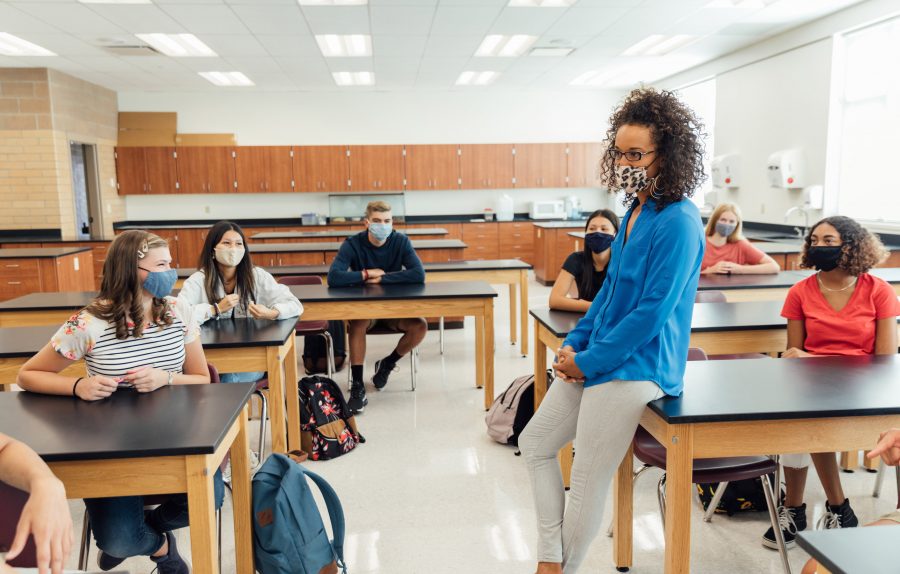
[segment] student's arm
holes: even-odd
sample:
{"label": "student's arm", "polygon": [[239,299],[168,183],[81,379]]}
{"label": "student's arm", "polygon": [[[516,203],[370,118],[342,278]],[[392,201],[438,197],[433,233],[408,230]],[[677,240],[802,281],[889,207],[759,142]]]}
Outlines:
{"label": "student's arm", "polygon": [[37,565],[40,574],[50,572],[60,574],[71,548],[73,527],[64,486],[53,474],[49,468],[31,448],[0,433],[0,481],[30,494],[20,516],[15,535],[6,558],[10,561],[21,553],[30,534],[34,538],[37,554]]}
{"label": "student's arm", "polygon": [[586,313],[592,302],[584,300],[571,298],[568,296],[575,282],[574,276],[564,269],[560,271],[551,291],[549,299],[549,305],[551,309]]}
{"label": "student's arm", "polygon": [[740,241],[740,249],[743,255],[743,259],[748,262],[752,261],[755,262],[741,265],[734,265],[732,272],[739,274],[774,274],[780,272],[780,267],[774,259],[760,250],[747,240]]}
{"label": "student's arm", "polygon": [[178,295],[178,300],[191,306],[192,313],[195,321],[199,324],[202,324],[215,316],[215,310],[211,302],[207,300],[204,284],[203,285],[205,275],[201,272],[196,272],[189,276],[185,281]]}
{"label": "student's arm", "polygon": [[404,269],[394,272],[386,272],[380,279],[381,283],[425,283],[425,272],[421,261],[414,249],[409,239],[405,235],[402,236],[404,240],[401,247],[402,251],[402,264]]}
{"label": "student's arm", "polygon": [[257,299],[256,303],[270,308],[278,314],[272,318],[281,319],[299,317],[303,311],[302,304],[292,292],[288,286],[278,283],[270,273],[260,268],[254,268],[257,287]]}
{"label": "student's arm", "polygon": [[[643,293],[636,307],[622,321],[587,348],[575,355],[575,362],[587,378],[613,370],[627,360],[635,351],[657,336],[670,317],[700,265],[698,258],[703,248],[703,236],[696,233],[693,222],[686,217],[679,217],[658,228],[654,234],[648,257]],[[593,304],[591,312],[597,307]]]}
{"label": "student's arm", "polygon": [[340,287],[360,285],[364,283],[362,271],[351,271],[350,268],[354,257],[354,253],[349,240],[345,240],[341,245],[335,259],[330,266],[327,278],[328,285],[332,287]]}
{"label": "student's arm", "polygon": [[876,323],[875,355],[892,355],[897,354],[898,350],[897,325],[897,316],[878,319]]}
{"label": "student's arm", "polygon": [[804,347],[806,336],[804,319],[788,319],[787,324],[787,350],[782,354],[782,358],[793,358],[812,357],[813,355],[805,351]]}
{"label": "student's arm", "polygon": [[894,355],[898,350],[897,327],[897,317],[900,313],[900,299],[889,284],[875,277],[872,299],[876,310],[876,331],[875,354]]}

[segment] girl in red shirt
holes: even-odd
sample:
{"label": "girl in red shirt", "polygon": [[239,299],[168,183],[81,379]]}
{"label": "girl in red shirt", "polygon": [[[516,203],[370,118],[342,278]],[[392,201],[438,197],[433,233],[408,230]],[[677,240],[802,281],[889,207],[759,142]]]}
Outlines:
{"label": "girl in red shirt", "polygon": [[[789,291],[781,314],[787,321],[787,351],[781,355],[785,358],[813,357],[827,355],[897,354],[897,316],[900,312],[900,304],[892,288],[884,281],[867,273],[870,269],[885,260],[888,254],[878,238],[852,219],[842,216],[833,216],[820,221],[811,230],[805,240],[800,266],[819,270],[816,274],[796,284]],[[783,455],[786,486],[785,506],[779,508],[780,523],[786,544],[793,545],[796,532],[806,528],[806,505],[802,503],[810,455]],[[827,495],[826,511],[817,525],[826,529],[858,526],[858,520],[844,495],[840,482],[838,466],[834,452],[811,454],[817,473]],[[763,537],[763,545],[775,548],[774,533],[771,527]]]}
{"label": "girl in red shirt", "polygon": [[701,274],[774,274],[780,270],[779,265],[769,256],[754,246],[742,236],[742,219],[739,207],[734,204],[724,203],[718,205],[708,220],[706,227],[706,247],[701,267]]}

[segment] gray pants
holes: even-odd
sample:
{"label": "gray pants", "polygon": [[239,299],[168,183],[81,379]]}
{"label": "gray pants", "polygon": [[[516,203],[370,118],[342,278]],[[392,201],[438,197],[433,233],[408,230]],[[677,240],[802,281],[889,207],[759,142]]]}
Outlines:
{"label": "gray pants", "polygon": [[[580,384],[566,383],[557,379],[551,386],[539,409],[519,438],[519,447],[525,457],[532,483],[538,522],[538,562],[562,563],[565,574],[574,574],[583,560],[590,544],[600,530],[605,500],[609,486],[631,442],[646,403],[663,395],[661,389],[652,381],[627,381],[617,380],[585,388]],[[558,450],[574,438],[576,455],[572,471],[568,505],[565,504],[565,492],[557,456]]]}

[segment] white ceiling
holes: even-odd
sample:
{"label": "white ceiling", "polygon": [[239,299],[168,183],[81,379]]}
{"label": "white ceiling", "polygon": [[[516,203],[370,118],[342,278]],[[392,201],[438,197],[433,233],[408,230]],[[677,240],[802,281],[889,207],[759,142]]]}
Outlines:
{"label": "white ceiling", "polygon": [[[301,7],[296,0],[154,0],[152,5],[81,4],[76,0],[0,0],[0,32],[8,32],[55,52],[58,57],[0,57],[0,67],[51,67],[118,91],[188,92],[226,90],[293,91],[382,90],[493,90],[507,88],[570,89],[569,82],[582,73],[594,70],[623,71],[608,88],[653,81],[702,63],[863,0],[780,0],[765,8],[721,8],[708,6],[712,0],[581,0],[569,8],[508,8],[508,0],[370,0],[367,7]],[[140,44],[134,33],[194,33],[219,55],[215,58],[171,58],[164,56],[117,57],[103,49],[104,44]],[[568,46],[576,49],[567,57],[474,58],[474,53],[486,34],[531,34],[539,37],[534,46]],[[318,50],[314,34],[372,34],[373,58],[324,58]],[[662,57],[622,57],[622,51],[651,34],[688,34],[700,36],[698,41]],[[257,84],[254,88],[217,88],[196,74],[201,71],[241,71]],[[454,87],[456,79],[465,70],[494,70],[501,73],[492,87]],[[340,71],[374,71],[376,83],[373,87],[336,87],[331,73]]]}

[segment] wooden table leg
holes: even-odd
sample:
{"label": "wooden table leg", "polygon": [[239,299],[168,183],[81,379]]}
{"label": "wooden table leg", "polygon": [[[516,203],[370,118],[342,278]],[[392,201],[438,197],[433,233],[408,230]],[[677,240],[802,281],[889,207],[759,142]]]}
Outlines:
{"label": "wooden table leg", "polygon": [[864,451],[863,464],[864,468],[871,472],[878,472],[879,466],[880,458],[869,459],[867,455],[871,452],[867,450],[868,451]]}
{"label": "wooden table leg", "polygon": [[847,472],[853,472],[858,464],[858,451],[846,451],[840,453],[839,465],[841,469]]}
{"label": "wooden table leg", "polygon": [[673,432],[668,433],[668,444],[665,444],[667,461],[665,538],[665,574],[688,574],[690,570],[690,546],[693,445],[693,425],[676,425]]}
{"label": "wooden table leg", "polygon": [[633,450],[630,445],[618,468],[614,484],[614,561],[616,568],[620,570],[631,567],[633,562]]}
{"label": "wooden table leg", "polygon": [[547,391],[546,377],[545,374],[547,367],[546,354],[547,348],[540,336],[540,322],[534,321],[534,335],[535,345],[533,361],[534,361],[534,375],[535,379],[534,388],[534,411],[537,411]]}
{"label": "wooden table leg", "polygon": [[485,364],[485,319],[483,315],[477,315],[475,318],[475,355],[476,387],[480,389],[484,387],[485,375],[484,362]]}
{"label": "wooden table leg", "polygon": [[250,473],[248,456],[249,448],[249,440],[247,429],[246,416],[238,416],[239,431],[230,448],[232,471],[232,503],[234,522],[234,533],[236,560],[236,573],[241,574],[254,574],[252,527],[252,515]]}
{"label": "wooden table leg", "polygon": [[485,329],[484,344],[485,398],[485,410],[489,409],[494,399],[494,377],[495,343],[493,305],[493,299],[489,298],[484,300],[484,325]]}
{"label": "wooden table leg", "polygon": [[[208,455],[194,455],[186,458],[188,510],[190,517],[191,556],[194,574],[218,574],[218,561],[213,481],[213,476],[216,470],[212,463],[212,457]],[[247,451],[243,453],[246,460]],[[249,468],[246,472],[249,478]]]}
{"label": "wooden table leg", "polygon": [[521,270],[519,282],[520,294],[520,310],[521,332],[521,352],[523,357],[527,356],[529,346],[528,343],[528,310],[529,306],[528,297],[528,276],[526,270]]}
{"label": "wooden table leg", "polygon": [[285,386],[282,359],[279,347],[268,347],[267,352],[267,366],[269,386],[269,396],[268,403],[273,453],[286,453],[285,398]]}
{"label": "wooden table leg", "polygon": [[558,453],[558,461],[560,466],[564,487],[568,490],[571,485],[571,475],[574,462],[574,456],[573,443],[569,442],[560,449]]}
{"label": "wooden table leg", "polygon": [[509,290],[509,301],[510,323],[510,340],[512,345],[516,344],[518,340],[517,333],[517,315],[518,309],[516,303],[517,294],[516,285],[512,283],[508,284]]}
{"label": "wooden table leg", "polygon": [[287,442],[289,450],[297,450],[301,449],[299,396],[298,385],[298,361],[296,342],[296,335],[292,334],[289,339],[289,347],[284,354],[285,378],[284,383],[287,417]]}

